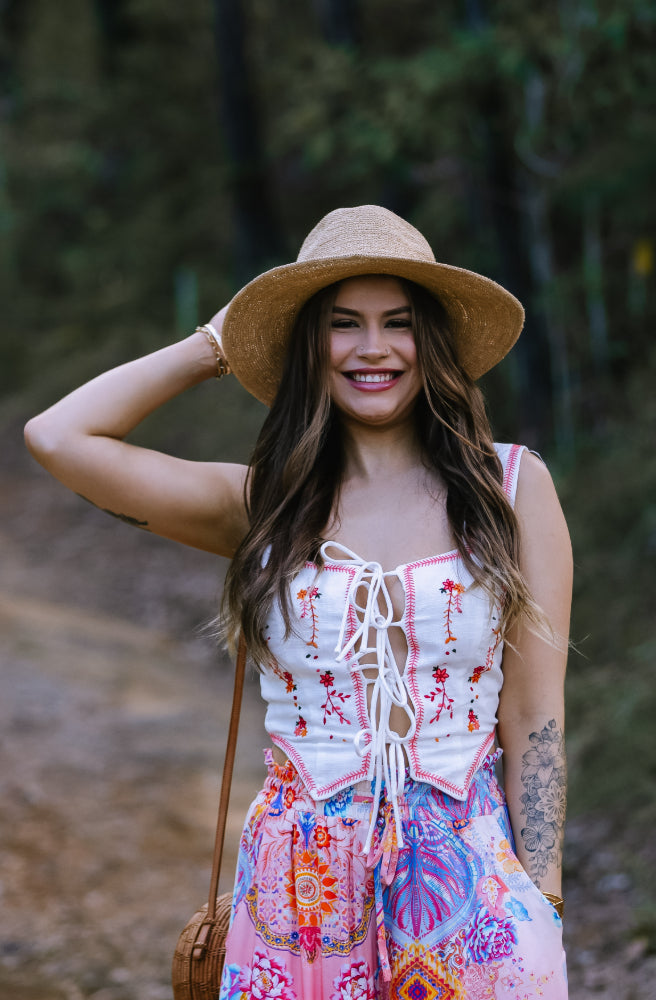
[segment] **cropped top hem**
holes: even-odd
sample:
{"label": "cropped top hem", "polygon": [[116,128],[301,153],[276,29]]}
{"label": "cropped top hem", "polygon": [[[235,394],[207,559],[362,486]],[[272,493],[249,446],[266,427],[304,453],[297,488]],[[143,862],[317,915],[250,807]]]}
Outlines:
{"label": "cropped top hem", "polygon": [[[472,783],[477,772],[495,744],[496,732],[494,731],[485,736],[480,742],[478,749],[465,774],[464,782],[458,783],[450,781],[421,767],[416,753],[409,756],[408,767],[408,775],[413,780],[431,785],[455,799],[462,801],[466,800]],[[325,801],[343,790],[368,778],[368,767],[364,766],[339,777],[327,784],[317,785],[303,758],[296,750],[292,742],[269,733],[272,743],[282,751],[297,770],[306,789],[314,801]]]}

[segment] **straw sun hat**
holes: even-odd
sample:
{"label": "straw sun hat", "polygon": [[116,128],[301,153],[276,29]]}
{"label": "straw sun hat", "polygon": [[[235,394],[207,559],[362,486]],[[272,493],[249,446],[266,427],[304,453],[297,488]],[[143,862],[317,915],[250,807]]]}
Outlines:
{"label": "straw sun hat", "polygon": [[226,314],[222,334],[224,350],[232,370],[244,387],[259,400],[271,406],[279,385],[288,341],[296,318],[303,304],[317,291],[341,279],[366,274],[383,274],[410,279],[438,297],[449,315],[461,365],[475,380],[501,360],[515,343],[523,327],[524,309],[516,298],[497,283],[472,271],[437,262],[429,244],[417,229],[387,209],[370,205],[338,209],[325,216],[312,230],[303,243],[296,262],[271,269],[247,284],[233,299]]}

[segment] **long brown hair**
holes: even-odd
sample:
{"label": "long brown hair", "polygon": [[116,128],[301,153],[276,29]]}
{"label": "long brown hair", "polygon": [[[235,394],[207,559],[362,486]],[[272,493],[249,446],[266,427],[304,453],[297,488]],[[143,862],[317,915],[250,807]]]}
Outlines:
{"label": "long brown hair", "polygon": [[[344,468],[344,453],[338,413],[331,401],[328,388],[329,335],[333,308],[340,283],[322,289],[305,304],[295,324],[278,393],[260,433],[249,468],[245,490],[250,529],[233,558],[226,579],[222,609],[224,634],[232,642],[241,628],[255,663],[261,666],[270,658],[265,639],[265,623],[273,604],[278,601],[288,634],[293,630],[289,582],[309,559],[320,567],[322,535],[336,507]],[[503,476],[480,390],[459,365],[445,307],[428,291],[410,281],[399,279],[410,301],[418,361],[423,377],[424,388],[415,405],[416,428],[427,468],[437,471],[447,486],[446,513],[460,554],[473,577],[501,607],[502,635],[524,614],[532,623],[540,618],[519,568],[519,534],[517,520],[501,484]]]}

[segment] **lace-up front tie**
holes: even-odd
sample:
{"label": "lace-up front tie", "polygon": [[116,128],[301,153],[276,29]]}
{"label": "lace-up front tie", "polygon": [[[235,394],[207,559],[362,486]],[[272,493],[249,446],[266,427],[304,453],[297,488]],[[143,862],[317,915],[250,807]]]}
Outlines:
{"label": "lace-up front tie", "polygon": [[[369,828],[362,854],[370,855],[384,786],[387,800],[392,805],[397,849],[404,847],[398,798],[402,794],[406,775],[404,746],[414,737],[416,726],[415,715],[401,671],[396,661],[389,637],[389,628],[401,626],[401,620],[395,620],[392,602],[386,582],[386,576],[399,576],[397,572],[385,573],[378,562],[362,560],[358,555],[339,543],[327,542],[321,547],[321,555],[328,562],[354,566],[355,571],[348,587],[340,632],[335,650],[338,662],[346,660],[351,671],[359,671],[366,691],[371,687],[371,697],[367,699],[368,725],[357,732],[353,738],[356,751],[361,757],[370,752],[367,779],[375,781]],[[397,706],[405,712],[409,722],[408,732],[402,736],[390,727],[391,706]],[[328,555],[327,549],[338,550],[343,558]],[[363,673],[368,668],[373,669],[373,677]],[[375,661],[361,662],[373,654]],[[355,630],[346,637],[355,622]],[[362,602],[363,591],[367,598]]]}

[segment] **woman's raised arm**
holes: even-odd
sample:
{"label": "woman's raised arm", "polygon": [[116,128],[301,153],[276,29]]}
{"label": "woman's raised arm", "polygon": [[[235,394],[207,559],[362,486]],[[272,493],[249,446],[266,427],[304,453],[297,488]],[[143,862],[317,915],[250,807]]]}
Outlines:
{"label": "woman's raised arm", "polygon": [[185,340],[111,370],[80,387],[28,422],[25,429],[26,444],[34,457],[64,485],[102,509],[134,525],[191,546],[231,557],[248,529],[243,493],[246,466],[188,461],[126,443],[123,438],[149,414],[174,396],[216,374],[216,358],[204,333],[198,331]]}
{"label": "woman's raised arm", "polygon": [[526,626],[514,629],[505,648],[503,662],[504,681],[500,697],[498,735],[503,751],[505,791],[519,859],[531,878],[542,891],[561,895],[561,855],[566,803],[566,762],[564,740],[564,680],[567,655],[572,583],[572,554],[567,528],[551,478],[543,463],[529,453],[523,453],[516,504],[521,536],[520,565],[532,595],[553,631],[553,640],[539,635]]}

